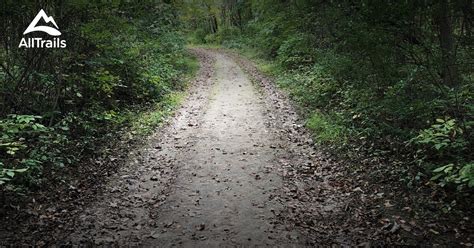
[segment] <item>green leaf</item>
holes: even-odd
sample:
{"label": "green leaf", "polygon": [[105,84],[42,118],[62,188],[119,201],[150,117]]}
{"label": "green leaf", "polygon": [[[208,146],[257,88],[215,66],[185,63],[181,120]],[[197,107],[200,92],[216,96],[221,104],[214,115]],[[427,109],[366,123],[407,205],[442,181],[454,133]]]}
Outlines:
{"label": "green leaf", "polygon": [[437,174],[430,179],[430,180],[435,181],[441,177],[442,176],[444,175],[442,174]]}
{"label": "green leaf", "polygon": [[61,126],[59,127],[61,130],[68,131],[69,129],[69,127],[67,126]]}
{"label": "green leaf", "polygon": [[471,179],[468,183],[468,187],[470,188],[474,187],[474,179]]}
{"label": "green leaf", "polygon": [[8,172],[7,170],[5,174],[10,177],[13,178],[15,174],[12,170],[8,170]]}
{"label": "green leaf", "polygon": [[444,171],[445,168],[449,166],[450,165],[447,165],[439,167],[432,171],[435,173],[438,173]]}

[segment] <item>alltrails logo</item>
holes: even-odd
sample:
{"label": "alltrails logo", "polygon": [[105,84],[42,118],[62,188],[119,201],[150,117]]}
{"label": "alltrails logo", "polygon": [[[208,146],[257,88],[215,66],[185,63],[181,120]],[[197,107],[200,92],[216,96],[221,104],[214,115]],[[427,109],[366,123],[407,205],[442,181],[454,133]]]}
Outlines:
{"label": "alltrails logo", "polygon": [[[55,21],[53,17],[49,16],[48,17],[42,8],[24,32],[23,35],[33,32],[44,32],[52,36],[60,36],[61,34]],[[66,40],[62,40],[58,37],[59,38],[53,38],[52,40],[48,39],[38,38],[22,38],[19,45],[19,48],[66,48]],[[54,27],[46,26],[37,26],[38,22],[42,19],[46,24],[51,23],[55,26]]]}

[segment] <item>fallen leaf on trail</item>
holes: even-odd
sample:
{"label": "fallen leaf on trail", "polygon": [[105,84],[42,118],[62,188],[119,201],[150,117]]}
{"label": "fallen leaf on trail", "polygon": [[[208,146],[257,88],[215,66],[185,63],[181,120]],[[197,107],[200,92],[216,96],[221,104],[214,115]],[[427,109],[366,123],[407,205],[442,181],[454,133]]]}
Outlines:
{"label": "fallen leaf on trail", "polygon": [[396,222],[394,222],[392,227],[390,231],[388,232],[393,233],[394,233],[398,231],[400,227],[400,225]]}
{"label": "fallen leaf on trail", "polygon": [[359,187],[354,188],[352,191],[355,192],[363,192],[363,190]]}
{"label": "fallen leaf on trail", "polygon": [[205,230],[205,224],[204,223],[200,223],[202,224],[198,225],[197,229],[198,231],[202,231]]}
{"label": "fallen leaf on trail", "polygon": [[394,206],[395,205],[391,204],[389,200],[386,200],[384,204],[385,207],[390,208]]}
{"label": "fallen leaf on trail", "polygon": [[400,224],[401,228],[406,231],[409,232],[411,232],[412,228],[408,225],[404,224]]}

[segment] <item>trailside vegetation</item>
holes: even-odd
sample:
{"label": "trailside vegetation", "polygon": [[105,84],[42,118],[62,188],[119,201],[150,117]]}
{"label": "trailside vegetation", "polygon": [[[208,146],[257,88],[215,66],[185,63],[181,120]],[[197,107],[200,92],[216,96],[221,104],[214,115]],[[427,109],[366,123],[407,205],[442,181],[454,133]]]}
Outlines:
{"label": "trailside vegetation", "polygon": [[[100,151],[103,146],[118,138],[118,130],[128,127],[134,135],[150,132],[152,127],[158,125],[169,109],[176,105],[180,95],[174,92],[184,89],[183,76],[192,71],[194,63],[185,50],[185,41],[179,33],[176,12],[172,5],[163,1],[88,1],[84,0],[64,1],[13,1],[7,0],[0,3],[0,92],[0,186],[4,190],[38,186],[49,178],[61,179],[55,172],[66,166],[79,166],[78,161]],[[40,9],[54,18],[62,34],[61,39],[67,41],[67,47],[60,49],[38,49],[18,47],[23,33]],[[48,35],[37,32],[32,34],[42,37]]]}
{"label": "trailside vegetation", "polygon": [[355,152],[360,153],[367,152],[368,156],[393,157],[400,159],[399,178],[409,184],[431,182],[446,189],[461,192],[471,192],[474,187],[473,132],[474,123],[473,40],[472,32],[473,20],[472,0],[402,1],[347,1],[273,0],[255,1],[232,0],[228,1],[184,1],[180,9],[189,34],[189,41],[198,44],[215,44],[237,49],[265,60],[267,71],[275,76],[279,85],[286,89],[307,115],[307,127],[314,132],[315,141],[348,153]]}

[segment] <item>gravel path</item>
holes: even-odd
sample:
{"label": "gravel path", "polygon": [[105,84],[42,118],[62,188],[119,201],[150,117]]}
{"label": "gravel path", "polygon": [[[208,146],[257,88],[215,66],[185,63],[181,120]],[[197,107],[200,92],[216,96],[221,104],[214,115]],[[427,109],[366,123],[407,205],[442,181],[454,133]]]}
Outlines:
{"label": "gravel path", "polygon": [[262,96],[237,64],[227,55],[214,51],[198,49],[194,51],[201,59],[201,76],[194,82],[189,97],[170,123],[149,142],[149,146],[134,159],[108,183],[106,193],[86,208],[74,225],[74,233],[67,238],[71,244],[106,244],[159,246],[199,246],[244,245],[271,246],[287,244],[298,238],[297,233],[287,231],[277,224],[276,216],[284,207],[277,195],[283,185],[277,158],[278,153],[276,131],[271,127],[267,109]]}

